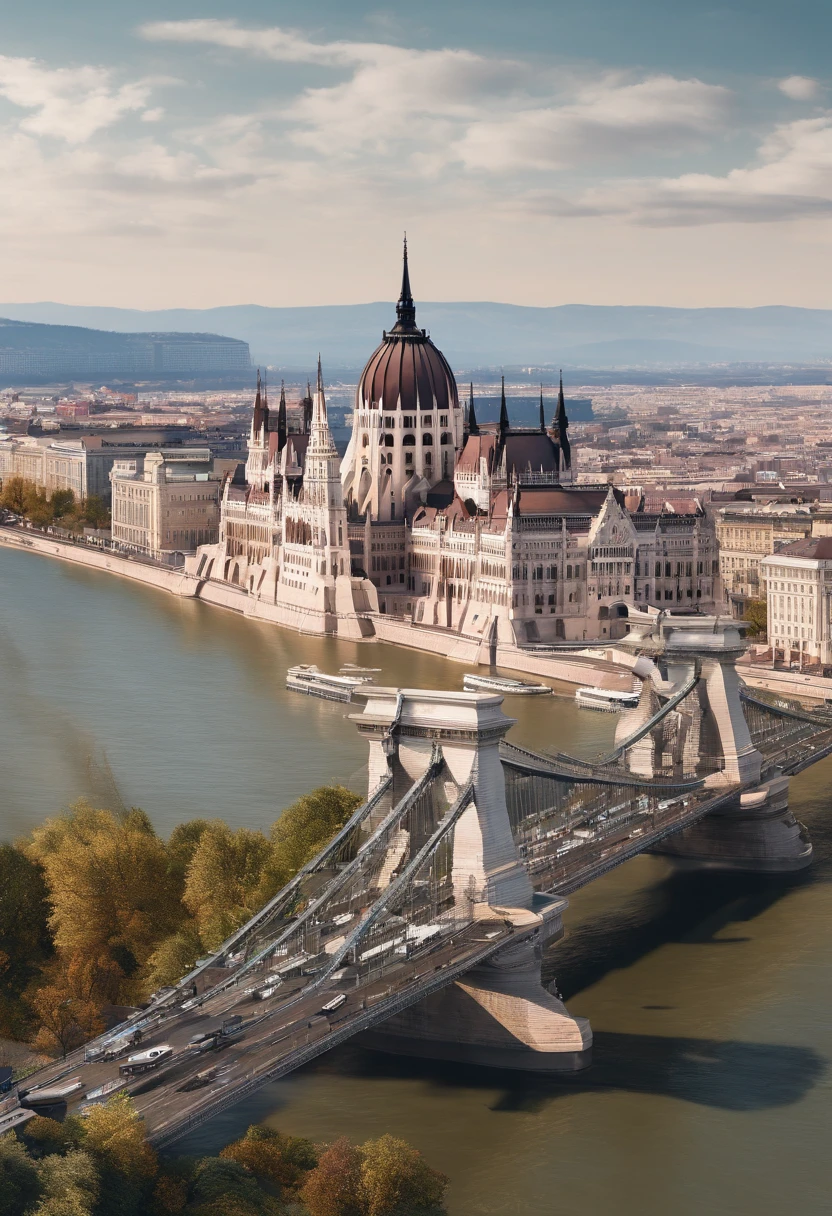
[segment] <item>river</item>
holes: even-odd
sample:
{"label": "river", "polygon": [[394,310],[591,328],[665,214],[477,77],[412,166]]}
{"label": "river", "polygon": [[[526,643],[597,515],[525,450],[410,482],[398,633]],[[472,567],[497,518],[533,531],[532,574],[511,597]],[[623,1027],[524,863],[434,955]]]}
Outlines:
{"label": "river", "polygon": [[[213,1152],[255,1120],[323,1140],[346,1133],[358,1141],[388,1131],[410,1140],[451,1177],[450,1216],[542,1216],[574,1212],[628,1216],[780,1216],[787,1209],[802,1215],[829,1211],[828,1129],[832,1120],[832,810],[830,758],[792,782],[791,806],[811,830],[816,858],[807,874],[786,878],[680,873],[661,858],[639,857],[570,898],[565,937],[546,960],[573,1012],[592,1019],[596,1058],[591,1070],[567,1079],[549,1079],[385,1057],[346,1044],[182,1141],[182,1152]],[[366,750],[343,707],[289,693],[282,686],[286,666],[310,660],[329,671],[348,661],[381,668],[377,682],[459,689],[464,667],[416,652],[306,638],[102,574],[0,548],[0,838],[13,839],[76,798],[143,806],[163,835],[182,819],[200,815],[265,829],[294,797],[320,783],[338,780],[364,790]],[[606,747],[615,719],[576,708],[567,698],[507,702],[518,742],[592,754]]]}

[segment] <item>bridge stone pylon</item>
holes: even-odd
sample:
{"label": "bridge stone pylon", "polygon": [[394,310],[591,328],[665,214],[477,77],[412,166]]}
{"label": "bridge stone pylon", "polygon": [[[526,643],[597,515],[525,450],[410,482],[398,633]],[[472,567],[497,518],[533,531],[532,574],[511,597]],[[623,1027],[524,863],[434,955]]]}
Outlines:
{"label": "bridge stone pylon", "polygon": [[440,747],[454,790],[448,790],[448,798],[471,783],[474,797],[455,828],[452,865],[455,898],[471,900],[484,918],[498,912],[515,925],[515,940],[446,988],[361,1036],[367,1045],[390,1052],[534,1071],[572,1071],[590,1063],[592,1036],[588,1020],[571,1016],[560,999],[541,985],[541,962],[544,946],[563,935],[562,914],[567,905],[565,898],[535,893],[512,836],[499,743],[515,721],[502,712],[502,696],[480,693],[378,688],[369,692],[363,713],[352,716],[370,745],[369,784],[372,790],[392,766],[395,791],[405,791],[428,770],[436,744]]}

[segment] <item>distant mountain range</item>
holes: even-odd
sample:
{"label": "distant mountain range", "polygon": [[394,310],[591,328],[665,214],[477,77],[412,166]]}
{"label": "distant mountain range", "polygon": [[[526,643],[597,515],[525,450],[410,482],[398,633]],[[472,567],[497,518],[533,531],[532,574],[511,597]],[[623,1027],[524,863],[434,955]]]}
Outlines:
{"label": "distant mountain range", "polygon": [[[786,307],[681,309],[657,307],[569,305],[541,308],[492,303],[425,303],[417,304],[417,316],[457,370],[488,367],[663,368],[732,363],[812,364],[832,362],[832,310]],[[320,349],[326,366],[359,369],[395,320],[394,304],[383,302],[359,305],[273,308],[254,305],[237,305],[203,309],[169,309],[152,311],[47,303],[0,304],[0,317],[57,325],[73,325],[120,332],[154,331],[223,334],[249,343],[254,362],[286,369],[311,368]]]}

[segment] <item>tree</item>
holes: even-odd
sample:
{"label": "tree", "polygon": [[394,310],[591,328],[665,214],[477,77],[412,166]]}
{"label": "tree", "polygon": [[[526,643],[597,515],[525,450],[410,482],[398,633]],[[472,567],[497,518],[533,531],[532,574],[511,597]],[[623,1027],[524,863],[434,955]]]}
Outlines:
{"label": "tree", "polygon": [[23,1146],[12,1133],[0,1136],[0,1216],[22,1216],[39,1197],[42,1191],[41,1181],[35,1163],[30,1160]]}
{"label": "tree", "polygon": [[41,1116],[36,1115],[24,1125],[23,1133],[27,1147],[35,1158],[42,1158],[55,1154],[64,1154],[81,1146],[84,1131],[82,1119],[77,1116],[69,1116],[61,1122]]}
{"label": "tree", "polygon": [[309,1171],[315,1168],[319,1158],[314,1145],[309,1139],[284,1135],[278,1131],[262,1125],[251,1125],[243,1138],[227,1146],[220,1153],[221,1159],[232,1160],[251,1171],[257,1178],[266,1181],[280,1192],[295,1191],[303,1182]]}
{"label": "tree", "polygon": [[110,524],[110,515],[102,499],[98,496],[92,495],[83,500],[80,513],[86,525],[92,528],[107,528]]}
{"label": "tree", "polygon": [[11,845],[0,845],[0,1035],[17,1037],[25,1033],[27,1013],[22,994],[51,952],[51,941],[48,926],[47,890],[42,867],[21,849]]}
{"label": "tree", "polygon": [[39,1171],[43,1190],[43,1199],[31,1216],[87,1216],[92,1213],[99,1196],[101,1182],[98,1168],[90,1153],[74,1149],[64,1156],[54,1155],[44,1159]]}
{"label": "tree", "polygon": [[172,831],[167,843],[167,851],[171,876],[179,885],[181,890],[180,899],[184,892],[187,872],[203,834],[210,825],[209,820],[195,819],[177,825]]}
{"label": "tree", "polygon": [[152,1208],[153,1216],[177,1216],[185,1210],[188,1197],[188,1185],[186,1180],[164,1172],[157,1179],[154,1187]]}
{"label": "tree", "polygon": [[58,519],[71,514],[74,512],[76,503],[74,492],[70,489],[57,489],[51,494],[50,504],[54,518]]}
{"label": "tree", "polygon": [[177,930],[184,917],[176,883],[170,874],[167,853],[144,812],[135,809],[122,814],[94,808],[82,799],[60,818],[49,820],[34,832],[27,852],[44,867],[52,910],[50,924],[57,949],[66,959],[114,960],[124,974],[119,995],[122,999],[136,999],[144,995],[146,984],[142,970],[161,941]]}
{"label": "tree", "polygon": [[443,1211],[442,1200],[450,1179],[428,1166],[421,1154],[406,1142],[387,1134],[376,1140],[370,1140],[361,1146],[361,1187],[366,1216],[426,1216]]}
{"label": "tree", "polygon": [[244,828],[233,831],[220,821],[213,821],[203,832],[188,869],[184,899],[184,903],[194,917],[206,948],[215,949],[232,932],[249,918],[260,904],[257,898],[263,870],[270,854],[270,844],[261,833]]}
{"label": "tree", "polygon": [[33,483],[28,483],[25,499],[24,513],[30,521],[38,526],[45,526],[53,521],[54,516],[52,507],[49,499],[44,491]]}
{"label": "tree", "polygon": [[85,1133],[83,1147],[96,1161],[101,1179],[100,1216],[145,1216],[158,1167],[156,1153],[147,1141],[143,1123],[129,1096],[117,1093],[103,1105],[94,1105],[84,1118]]}
{"label": "tree", "polygon": [[217,1158],[204,1158],[198,1165],[192,1188],[191,1205],[187,1210],[195,1216],[264,1216],[274,1209],[267,1196],[261,1191],[251,1173],[235,1161]]}
{"label": "tree", "polygon": [[749,637],[764,637],[767,633],[767,602],[763,600],[750,600],[746,605],[743,619],[749,623],[748,633]]}
{"label": "tree", "polygon": [[361,801],[360,797],[342,785],[320,787],[303,796],[287,808],[273,826],[271,833],[272,850],[264,876],[264,888],[261,894],[263,903],[289,881],[300,868],[315,856],[344,824]]}
{"label": "tree", "polygon": [[34,1049],[51,1054],[60,1054],[63,1058],[72,1050],[102,1031],[105,1026],[100,1014],[100,1005],[94,1002],[81,1000],[67,995],[67,989],[61,983],[44,985],[29,998],[39,1027],[33,1042]]}
{"label": "tree", "polygon": [[188,919],[177,932],[160,944],[148,960],[148,985],[153,989],[166,985],[175,984],[192,969],[199,958],[206,952],[196,921]]}
{"label": "tree", "polygon": [[0,494],[0,506],[19,515],[23,515],[25,510],[29,483],[19,476],[14,476],[7,479],[3,482],[2,496]]}
{"label": "tree", "polygon": [[300,1197],[307,1208],[310,1216],[363,1216],[365,1209],[362,1188],[362,1156],[360,1150],[343,1136],[323,1152],[315,1169],[310,1172],[300,1193]]}

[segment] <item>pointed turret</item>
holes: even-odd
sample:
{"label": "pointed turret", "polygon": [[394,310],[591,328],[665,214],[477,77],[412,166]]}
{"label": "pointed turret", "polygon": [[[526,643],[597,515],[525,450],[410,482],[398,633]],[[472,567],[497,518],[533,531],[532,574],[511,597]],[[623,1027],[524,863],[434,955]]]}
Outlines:
{"label": "pointed turret", "polygon": [[472,381],[469,386],[468,419],[468,433],[471,435],[478,435],[480,432],[475,412],[473,386]]}
{"label": "pointed turret", "polygon": [[392,333],[416,330],[416,321],[415,306],[410,285],[406,234],[405,233],[403,248],[403,262],[402,281],[400,295],[396,306],[397,322]]}
{"label": "pointed turret", "polygon": [[288,436],[287,417],[286,399],[285,394],[285,384],[281,380],[281,391],[278,412],[277,432],[278,436],[278,451],[282,451],[286,445]]}
{"label": "pointed turret", "polygon": [[561,471],[571,470],[571,451],[567,432],[569,423],[566,412],[563,388],[562,370],[560,371],[559,388],[556,409],[552,426],[553,436],[559,444],[561,456],[560,455]]}
{"label": "pointed turret", "polygon": [[540,389],[539,416],[539,428],[541,433],[545,433],[546,429],[543,394],[543,386],[541,382]]}

